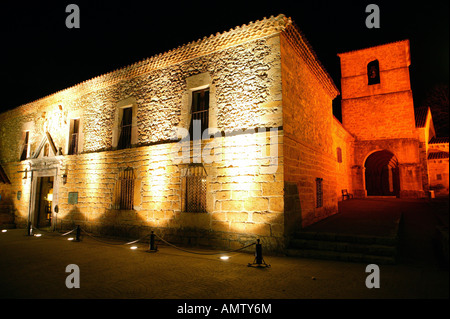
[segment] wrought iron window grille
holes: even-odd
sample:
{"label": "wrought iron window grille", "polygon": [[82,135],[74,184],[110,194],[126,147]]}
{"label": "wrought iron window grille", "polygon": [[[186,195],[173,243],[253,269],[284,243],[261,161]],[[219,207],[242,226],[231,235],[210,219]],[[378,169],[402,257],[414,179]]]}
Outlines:
{"label": "wrought iron window grille", "polygon": [[193,163],[188,165],[185,169],[184,175],[185,183],[185,212],[202,213],[206,213],[206,182],[207,174],[203,164],[199,163]]}

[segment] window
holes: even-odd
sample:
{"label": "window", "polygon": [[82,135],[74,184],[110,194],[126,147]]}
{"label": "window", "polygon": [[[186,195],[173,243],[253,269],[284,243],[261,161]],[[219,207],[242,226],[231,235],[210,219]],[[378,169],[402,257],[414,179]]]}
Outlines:
{"label": "window", "polygon": [[70,122],[69,144],[68,154],[71,155],[78,154],[79,134],[79,119],[72,119]]}
{"label": "window", "polygon": [[442,180],[442,175],[441,174],[437,174],[436,177],[437,180]]}
{"label": "window", "polygon": [[133,210],[134,198],[134,183],[135,179],[134,172],[133,168],[128,167],[119,174],[119,178],[116,185],[115,196],[115,209],[126,210]]}
{"label": "window", "polygon": [[378,60],[375,60],[368,63],[367,67],[368,85],[371,85],[380,83],[379,63]]}
{"label": "window", "polygon": [[338,147],[337,150],[337,159],[338,163],[342,163],[342,151],[340,147]]}
{"label": "window", "polygon": [[316,178],[316,208],[319,208],[323,206],[323,192],[322,183],[323,179],[321,178]]}
{"label": "window", "polygon": [[190,164],[187,170],[185,180],[186,178],[186,193],[185,212],[206,212],[206,173],[204,168],[202,164]]}
{"label": "window", "polygon": [[28,157],[29,141],[29,132],[27,131],[25,132],[24,143],[22,149],[22,151],[20,159],[21,161],[26,159]]}
{"label": "window", "polygon": [[138,111],[136,98],[130,97],[116,103],[115,108],[113,125],[112,130],[112,141],[111,145],[112,149],[123,149],[130,148],[134,145],[138,145],[138,132],[137,117]]}
{"label": "window", "polygon": [[132,107],[122,108],[122,120],[120,126],[120,135],[117,148],[119,149],[123,149],[130,148],[131,146],[132,125],[132,121],[133,117]]}
{"label": "window", "polygon": [[191,118],[189,132],[191,139],[201,139],[202,134],[209,126],[209,88],[204,89],[192,92]]}

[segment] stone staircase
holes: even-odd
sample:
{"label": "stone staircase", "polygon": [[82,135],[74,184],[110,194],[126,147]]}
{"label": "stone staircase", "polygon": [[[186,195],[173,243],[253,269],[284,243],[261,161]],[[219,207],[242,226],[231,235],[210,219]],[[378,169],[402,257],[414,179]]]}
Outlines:
{"label": "stone staircase", "polygon": [[398,237],[383,237],[320,232],[311,232],[303,231],[295,234],[291,241],[286,253],[290,256],[317,259],[322,259],[352,262],[372,263],[379,264],[392,264],[396,263],[397,251]]}
{"label": "stone staircase", "polygon": [[296,232],[290,239],[286,255],[291,256],[315,259],[323,259],[350,262],[385,264],[393,264],[397,262],[399,243],[400,229],[403,222],[403,212],[398,209],[396,200],[383,200],[372,201],[362,200],[355,200],[340,202],[342,212]]}
{"label": "stone staircase", "polygon": [[291,240],[286,253],[289,256],[318,259],[323,259],[354,262],[381,264],[392,264],[396,263],[398,238],[396,237],[382,237],[331,233],[315,232],[298,232]]}

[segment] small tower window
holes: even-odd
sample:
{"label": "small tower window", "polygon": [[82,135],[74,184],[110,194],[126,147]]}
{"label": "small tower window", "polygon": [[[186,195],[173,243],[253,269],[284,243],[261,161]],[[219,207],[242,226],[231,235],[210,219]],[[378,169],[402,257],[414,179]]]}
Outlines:
{"label": "small tower window", "polygon": [[368,85],[379,84],[380,82],[379,64],[378,60],[375,60],[368,63],[367,67]]}

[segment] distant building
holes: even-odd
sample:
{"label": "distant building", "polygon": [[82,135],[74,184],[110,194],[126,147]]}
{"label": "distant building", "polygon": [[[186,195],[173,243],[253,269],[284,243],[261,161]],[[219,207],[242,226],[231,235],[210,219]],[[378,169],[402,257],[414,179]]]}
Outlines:
{"label": "distant building", "polygon": [[[69,229],[80,224],[87,232],[134,238],[154,230],[173,243],[208,245],[223,248],[237,248],[257,238],[261,239],[268,250],[280,251],[285,248],[292,233],[335,213],[345,190],[357,197],[377,196],[424,197],[439,175],[430,171],[431,141],[436,141],[430,111],[417,126],[409,80],[409,42],[405,41],[340,54],[342,71],[342,124],[332,115],[332,101],[340,93],[304,36],[289,18],[279,15],[192,42],[178,48],[95,78],[0,114],[0,185],[2,213],[14,216],[15,225]],[[439,177],[446,181],[448,194],[448,168]],[[211,134],[200,138],[207,128]]]}
{"label": "distant building", "polygon": [[[338,54],[341,60],[342,120],[343,125],[355,138],[352,144],[354,148],[354,155],[351,171],[353,191],[357,197],[372,196],[425,197],[430,188],[429,159],[431,148],[430,141],[436,136],[429,108],[414,108],[409,72],[410,58],[409,40],[405,40],[374,47]],[[448,139],[447,141],[447,164],[448,162]]]}

